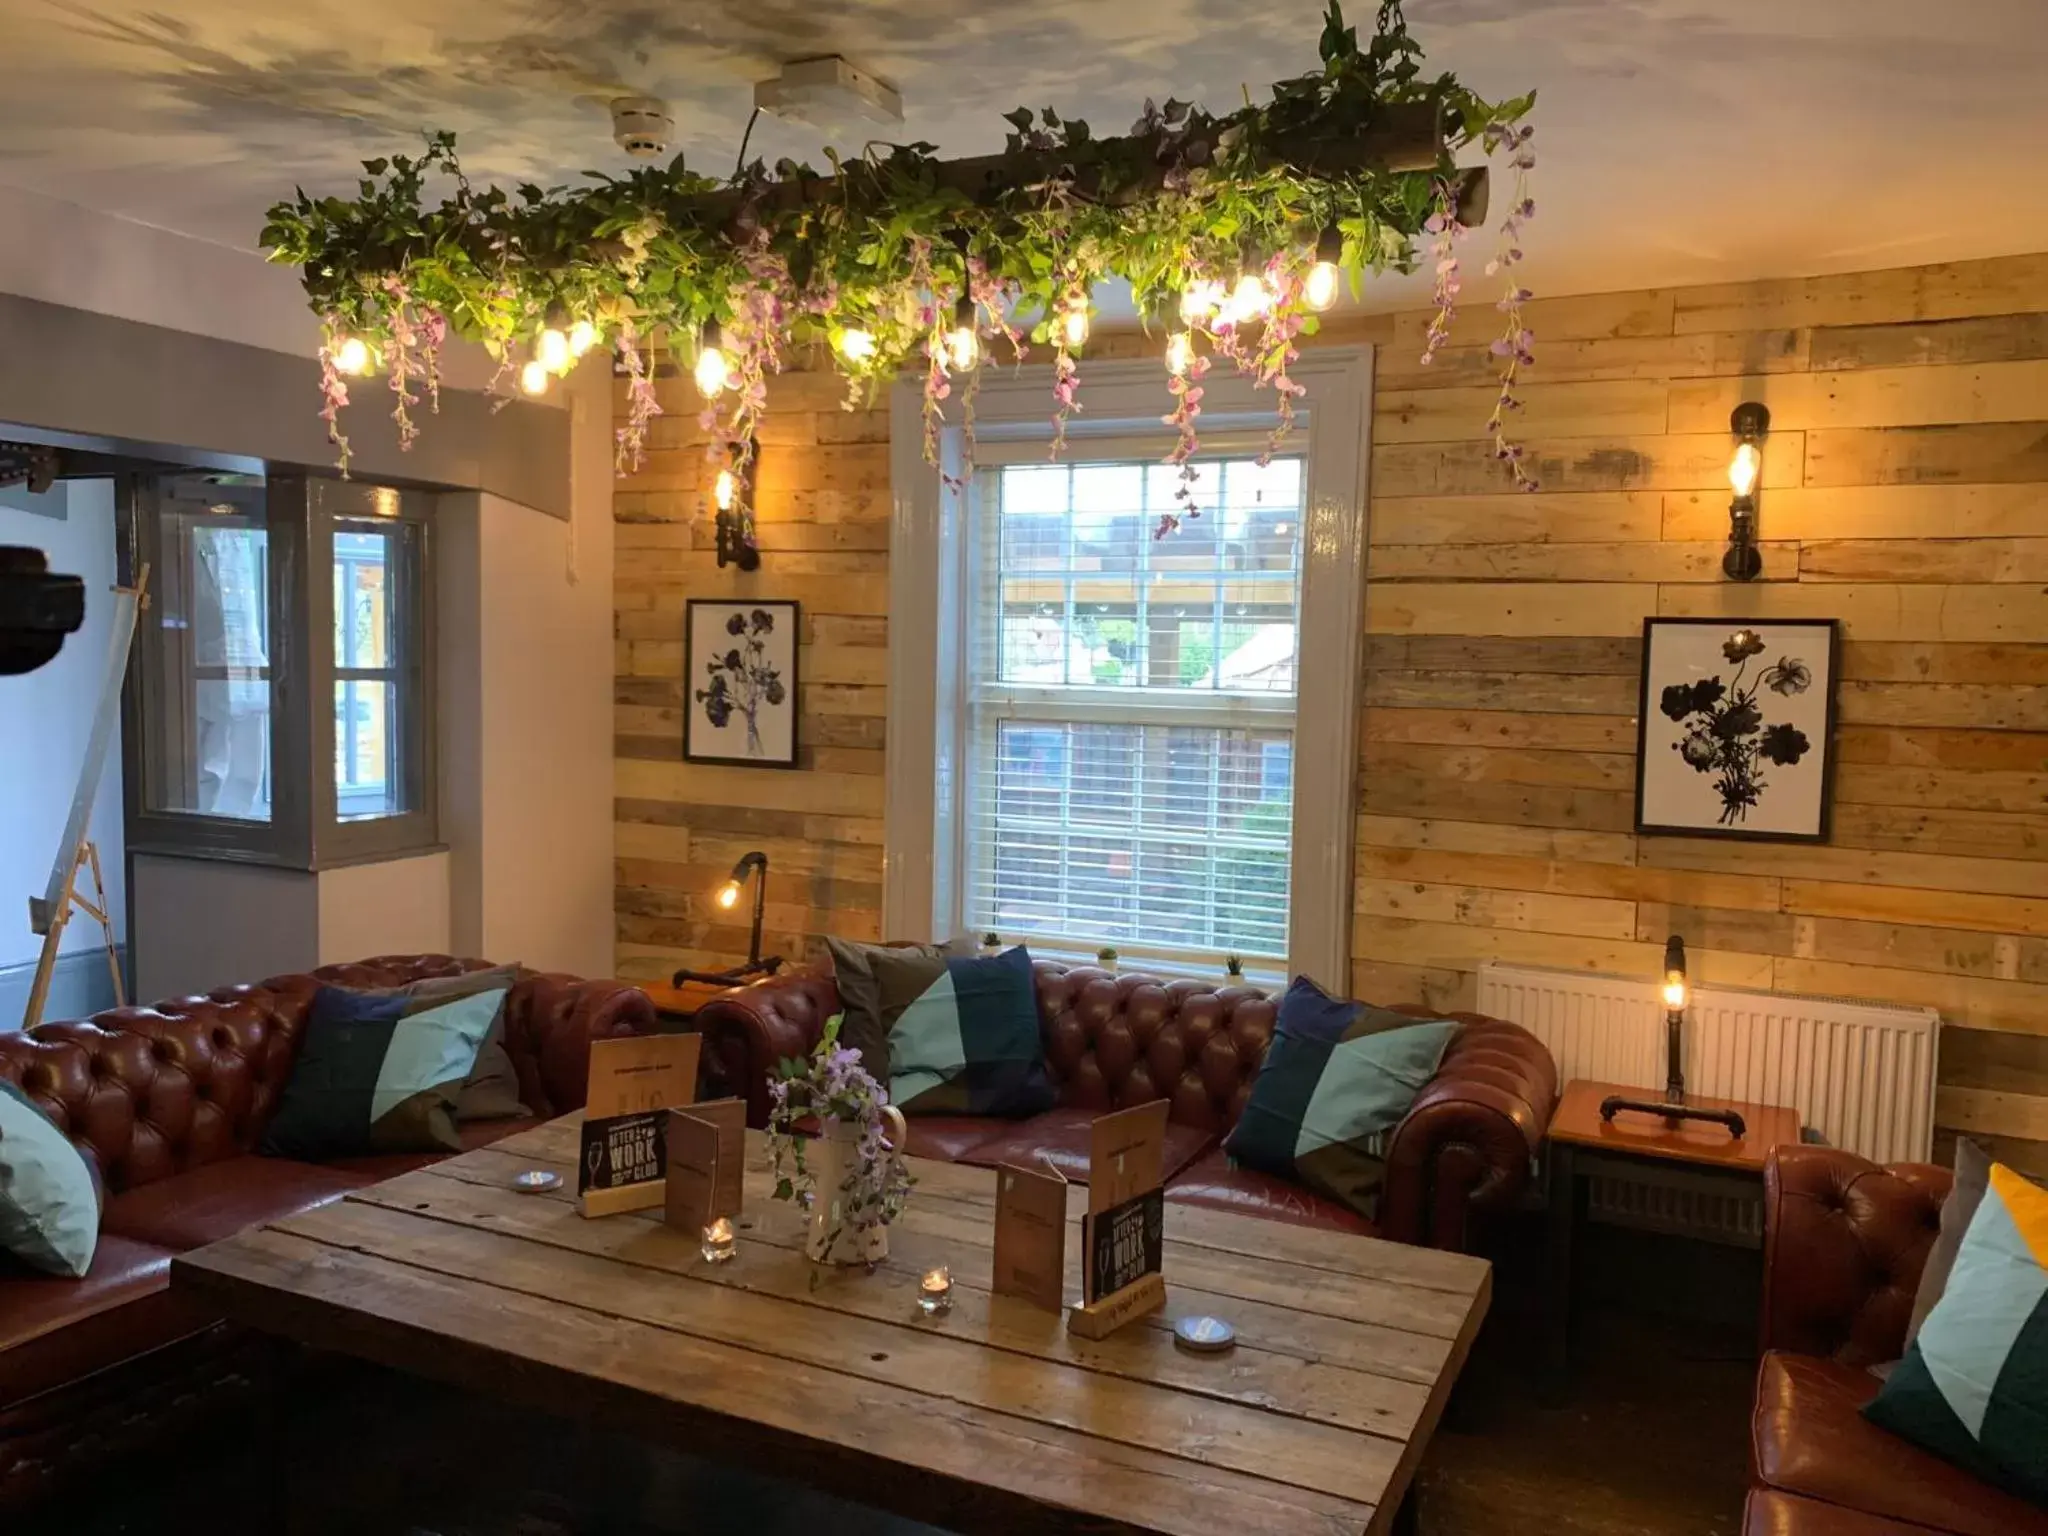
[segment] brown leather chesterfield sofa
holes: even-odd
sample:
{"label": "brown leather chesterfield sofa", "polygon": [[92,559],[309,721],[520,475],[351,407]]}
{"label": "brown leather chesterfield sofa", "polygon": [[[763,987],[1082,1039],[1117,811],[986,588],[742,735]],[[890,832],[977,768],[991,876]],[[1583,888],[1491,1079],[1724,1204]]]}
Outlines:
{"label": "brown leather chesterfield sofa", "polygon": [[[429,955],[379,958],[158,1003],[0,1035],[0,1073],[56,1117],[95,1168],[103,1190],[102,1230],[91,1270],[81,1279],[43,1277],[0,1254],[0,1523],[72,1481],[110,1474],[121,1456],[210,1418],[223,1399],[251,1390],[256,1374],[256,1342],[167,1288],[170,1258],[260,1221],[279,1218],[434,1160],[432,1156],[381,1156],[314,1165],[254,1154],[292,1063],[312,997],[321,983],[378,988],[486,967],[483,961]],[[656,1012],[645,994],[621,983],[527,973],[507,997],[506,1035],[524,1103],[544,1118],[579,1107],[584,1100],[590,1040],[655,1031]],[[538,1122],[508,1119],[465,1125],[464,1142],[478,1146]]]}
{"label": "brown leather chesterfield sofa", "polygon": [[[1456,1251],[1468,1249],[1475,1222],[1519,1199],[1557,1099],[1556,1068],[1542,1043],[1513,1023],[1467,1014],[1435,1077],[1388,1140],[1386,1181],[1376,1224],[1283,1178],[1231,1168],[1220,1144],[1243,1108],[1274,1028],[1278,1002],[1257,991],[1038,961],[1034,967],[1047,1059],[1061,1096],[1057,1108],[1023,1121],[927,1116],[909,1120],[911,1154],[984,1166],[1046,1157],[1072,1180],[1087,1180],[1089,1124],[1097,1113],[1162,1098],[1171,1102],[1165,1160],[1167,1201],[1237,1211]],[[723,994],[696,1014],[711,1070],[747,1099],[750,1125],[766,1124],[768,1075],[780,1059],[809,1053],[840,999],[829,973],[795,973]]]}
{"label": "brown leather chesterfield sofa", "polygon": [[1939,1210],[1953,1180],[1949,1170],[1919,1163],[1881,1166],[1840,1150],[1794,1145],[1773,1150],[1765,1169],[1766,1241],[1761,1361],[1752,1424],[1752,1480],[1744,1536],[1921,1536],[1930,1531],[1975,1536],[2048,1536],[2048,1512],[2009,1495],[1865,1420],[1858,1411],[1882,1386],[1867,1367],[1899,1358],[1920,1275],[1939,1227]]}

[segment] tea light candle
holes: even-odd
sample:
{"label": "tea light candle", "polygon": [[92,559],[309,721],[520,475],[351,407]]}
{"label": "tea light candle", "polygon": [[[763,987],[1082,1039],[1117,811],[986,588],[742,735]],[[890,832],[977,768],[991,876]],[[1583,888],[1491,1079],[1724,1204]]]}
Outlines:
{"label": "tea light candle", "polygon": [[701,1253],[705,1260],[712,1263],[722,1263],[732,1259],[736,1252],[736,1241],[733,1227],[729,1218],[721,1216],[702,1230]]}
{"label": "tea light candle", "polygon": [[927,1315],[934,1315],[950,1312],[952,1305],[952,1284],[948,1267],[941,1265],[929,1271],[923,1276],[920,1284],[919,1305],[922,1312]]}

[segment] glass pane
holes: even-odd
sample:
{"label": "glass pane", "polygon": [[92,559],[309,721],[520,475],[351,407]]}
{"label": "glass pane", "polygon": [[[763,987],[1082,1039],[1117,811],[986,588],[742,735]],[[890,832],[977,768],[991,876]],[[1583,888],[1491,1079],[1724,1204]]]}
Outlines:
{"label": "glass pane", "polygon": [[403,776],[399,755],[398,690],[392,682],[349,678],[335,683],[335,775],[338,818],[345,821],[387,816],[404,811]]}
{"label": "glass pane", "polygon": [[993,793],[976,807],[974,868],[968,904],[971,925],[1010,934],[1055,936],[1078,944],[1127,943],[1277,957],[1286,954],[1292,811],[1292,738],[1287,732],[1005,720],[994,731]]}
{"label": "glass pane", "polygon": [[339,668],[387,669],[392,663],[389,567],[389,551],[393,541],[386,533],[354,531],[343,525],[334,534],[334,571],[335,665]]}
{"label": "glass pane", "polygon": [[156,484],[157,558],[150,609],[140,632],[149,684],[146,801],[149,810],[265,823],[272,817],[269,571],[262,484],[192,475],[165,477]]}

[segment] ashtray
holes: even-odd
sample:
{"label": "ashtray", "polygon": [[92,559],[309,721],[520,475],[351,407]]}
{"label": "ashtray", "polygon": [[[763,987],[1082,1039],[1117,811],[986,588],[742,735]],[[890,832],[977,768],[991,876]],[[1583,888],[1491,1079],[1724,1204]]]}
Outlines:
{"label": "ashtray", "polygon": [[1220,1318],[1203,1315],[1184,1317],[1174,1323],[1174,1333],[1177,1344],[1198,1353],[1217,1353],[1233,1348],[1235,1341],[1235,1331],[1232,1325]]}
{"label": "ashtray", "polygon": [[511,1187],[520,1192],[537,1193],[551,1191],[561,1187],[563,1180],[560,1174],[551,1170],[528,1170],[517,1173],[511,1180]]}

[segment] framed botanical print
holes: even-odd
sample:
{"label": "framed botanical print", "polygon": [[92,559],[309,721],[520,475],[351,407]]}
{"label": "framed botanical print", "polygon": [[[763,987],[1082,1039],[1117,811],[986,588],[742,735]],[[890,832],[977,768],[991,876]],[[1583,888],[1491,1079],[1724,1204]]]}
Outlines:
{"label": "framed botanical print", "polygon": [[1645,620],[1638,732],[1636,827],[1642,833],[1821,843],[1829,837],[1839,628],[1836,620],[1747,621],[1715,618]]}
{"label": "framed botanical print", "polygon": [[686,761],[784,768],[797,767],[797,731],[799,604],[794,601],[737,601],[690,599],[686,606],[684,757]]}

